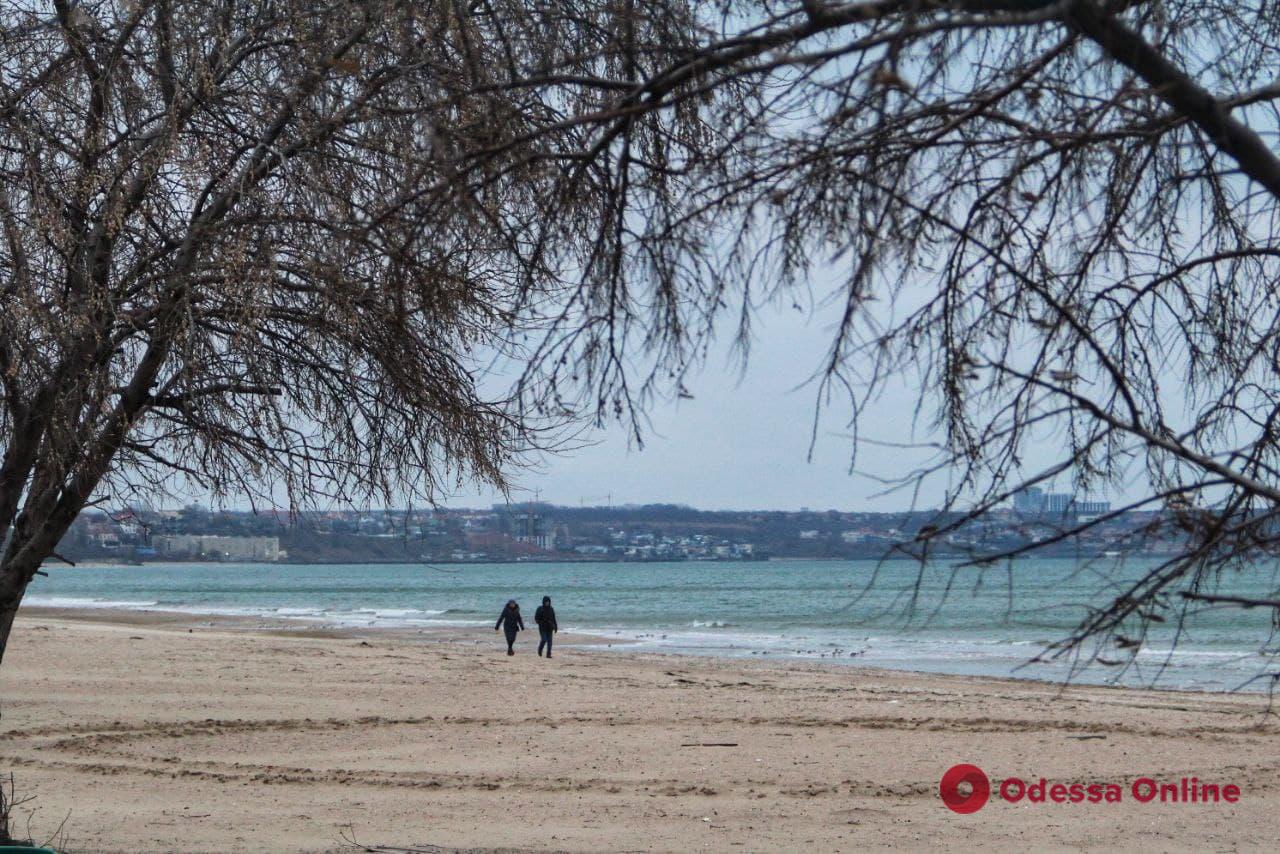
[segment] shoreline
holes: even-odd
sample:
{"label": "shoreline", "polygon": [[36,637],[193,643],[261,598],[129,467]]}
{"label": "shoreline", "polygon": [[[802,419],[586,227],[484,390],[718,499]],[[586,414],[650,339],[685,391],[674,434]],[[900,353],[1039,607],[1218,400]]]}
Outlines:
{"label": "shoreline", "polygon": [[[1078,626],[1083,604],[1105,595],[1097,581],[1073,562],[1050,562],[1023,577],[1016,599],[978,577],[951,592],[954,575],[943,565],[922,576],[915,564],[898,561],[895,569],[844,562],[755,564],[753,568],[722,564],[672,564],[653,572],[644,564],[454,567],[348,567],[196,564],[74,571],[37,581],[28,592],[27,606],[128,609],[250,617],[250,624],[287,616],[282,628],[298,624],[336,629],[412,628],[427,631],[483,624],[497,616],[489,611],[512,595],[530,605],[547,592],[564,606],[562,626],[671,654],[742,658],[821,660],[918,672],[995,676],[1059,684],[1064,681],[1214,692],[1265,692],[1269,684],[1259,675],[1274,670],[1277,662],[1264,645],[1270,624],[1256,612],[1201,612],[1185,633],[1157,625],[1136,649],[1088,648],[1063,653],[1050,645]],[[1119,666],[1079,666],[1098,652]],[[1134,566],[1124,578],[1141,575],[1144,566]],[[918,584],[923,605],[911,605]]]}
{"label": "shoreline", "polygon": [[[158,608],[111,607],[107,608],[23,605],[19,613],[19,619],[66,621],[108,627],[130,627],[177,631],[231,631],[289,637],[361,640],[384,638],[421,643],[451,643],[461,639],[497,642],[497,633],[481,625],[401,626],[373,626],[339,625],[297,616],[287,617],[256,616],[169,610]],[[583,632],[561,632],[556,634],[555,645],[582,647],[632,644],[630,640]],[[531,617],[521,639],[538,636]]]}
{"label": "shoreline", "polygon": [[[143,627],[178,630],[227,631],[316,638],[367,640],[382,638],[408,643],[425,644],[451,643],[498,644],[497,635],[485,624],[461,621],[439,625],[371,625],[344,624],[319,617],[302,616],[247,615],[145,607],[121,606],[112,607],[23,605],[18,617],[72,621],[109,627]],[[1069,680],[1011,673],[958,673],[926,669],[880,665],[863,661],[771,652],[744,654],[725,654],[716,647],[697,648],[683,647],[637,649],[645,642],[641,638],[574,630],[556,633],[556,647],[603,648],[611,653],[713,661],[727,664],[756,662],[784,666],[812,665],[839,671],[850,670],[949,679],[980,679],[1057,688],[1085,687],[1103,690],[1132,690],[1162,694],[1185,694],[1209,697],[1259,697],[1266,693],[1265,681],[1260,678],[1258,687],[1217,690],[1169,684],[1118,684],[1082,679]],[[522,640],[538,637],[530,616]]]}
{"label": "shoreline", "polygon": [[[1042,683],[975,676],[941,676],[808,661],[767,661],[667,655],[558,643],[553,661],[534,657],[535,637],[521,636],[517,658],[506,657],[491,631],[467,630],[437,642],[393,633],[322,633],[230,623],[201,625],[113,611],[106,622],[81,612],[52,615],[23,609],[0,675],[0,757],[34,807],[32,833],[43,840],[67,817],[62,848],[105,851],[352,850],[345,841],[430,850],[914,850],[951,845],[960,833],[971,848],[1183,849],[1270,846],[1280,791],[1273,758],[1280,725],[1261,697]],[[980,765],[993,777],[1082,781],[1193,777],[1242,787],[1240,803],[1208,806],[991,803],[975,816],[955,816],[938,799],[938,781],[947,768],[962,761]]]}

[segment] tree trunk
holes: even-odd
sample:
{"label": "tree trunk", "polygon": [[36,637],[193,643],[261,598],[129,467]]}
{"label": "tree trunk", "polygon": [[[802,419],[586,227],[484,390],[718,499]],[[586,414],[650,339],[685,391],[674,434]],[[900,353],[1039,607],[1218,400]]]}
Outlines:
{"label": "tree trunk", "polygon": [[27,584],[23,573],[19,572],[16,567],[9,566],[0,569],[0,664],[2,664],[15,617],[24,594]]}

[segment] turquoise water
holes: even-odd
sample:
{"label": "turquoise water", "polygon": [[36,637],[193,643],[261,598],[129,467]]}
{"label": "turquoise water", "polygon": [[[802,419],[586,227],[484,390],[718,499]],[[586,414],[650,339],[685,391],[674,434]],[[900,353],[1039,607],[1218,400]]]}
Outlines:
{"label": "turquoise water", "polygon": [[[1280,669],[1280,644],[1273,644],[1271,616],[1268,610],[1211,609],[1189,615],[1176,644],[1172,625],[1160,626],[1146,638],[1132,666],[1122,671],[1096,664],[1077,674],[1070,662],[1027,664],[1048,643],[1066,636],[1087,611],[1140,575],[1148,563],[1079,565],[1067,560],[1031,560],[983,571],[936,564],[923,570],[913,562],[781,561],[758,563],[619,563],[420,565],[157,564],[97,569],[52,567],[28,589],[28,604],[143,609],[285,618],[313,624],[376,627],[413,627],[492,624],[506,599],[517,598],[528,618],[544,594],[553,597],[562,628],[601,634],[627,641],[627,649],[730,656],[802,658],[933,672],[1125,683],[1218,690],[1238,688],[1260,674]],[[1255,570],[1229,581],[1233,593],[1260,596],[1276,589],[1276,572]],[[1267,688],[1264,680],[1247,687]]]}

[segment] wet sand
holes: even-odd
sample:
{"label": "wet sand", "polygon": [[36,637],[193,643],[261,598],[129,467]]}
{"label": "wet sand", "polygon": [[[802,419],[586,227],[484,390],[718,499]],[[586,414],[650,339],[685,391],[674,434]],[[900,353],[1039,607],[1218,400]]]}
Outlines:
{"label": "wet sand", "polygon": [[[519,656],[508,658],[495,632],[479,630],[349,632],[284,623],[130,612],[31,611],[22,614],[0,676],[0,770],[14,772],[19,795],[33,795],[30,833],[41,842],[61,825],[64,848],[91,851],[354,850],[349,842],[424,850],[669,851],[1008,849],[1271,850],[1280,803],[1280,726],[1263,696],[1157,692],[903,673],[835,665],[678,657],[599,649],[584,638],[561,637],[553,661],[535,657],[536,631],[522,634]],[[961,761],[981,765],[994,781],[1120,782],[1125,796],[1120,804],[992,802],[974,815],[955,815],[941,804],[937,785],[944,770]],[[1242,788],[1238,804],[1136,803],[1128,786],[1140,776],[1171,782],[1186,776]]]}

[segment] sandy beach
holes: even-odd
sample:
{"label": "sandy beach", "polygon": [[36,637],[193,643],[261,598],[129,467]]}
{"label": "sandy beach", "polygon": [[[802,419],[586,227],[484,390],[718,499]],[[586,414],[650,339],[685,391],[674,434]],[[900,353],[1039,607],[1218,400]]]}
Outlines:
{"label": "sandy beach", "polygon": [[[351,844],[432,850],[642,851],[919,850],[929,848],[1211,850],[1272,849],[1280,800],[1280,728],[1262,696],[1156,692],[902,673],[834,665],[643,655],[563,639],[552,662],[535,657],[536,632],[523,634],[519,656],[508,659],[492,631],[453,630],[444,635],[328,632],[179,615],[31,610],[21,617],[0,676],[0,770],[14,772],[19,796],[33,796],[30,832],[40,842],[62,825],[61,844],[68,851],[358,851]],[[1011,803],[995,798],[974,815],[955,815],[938,798],[940,775],[961,761],[980,765],[993,780],[1122,783],[1122,803]],[[1167,782],[1186,776],[1241,788],[1236,804],[1137,803],[1129,784],[1143,776]]]}

